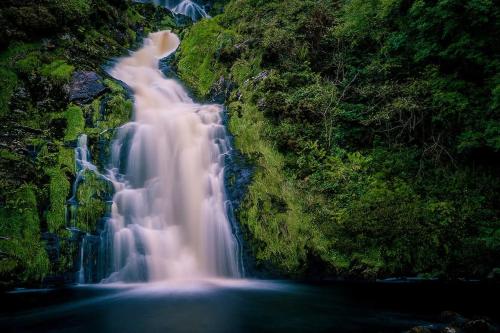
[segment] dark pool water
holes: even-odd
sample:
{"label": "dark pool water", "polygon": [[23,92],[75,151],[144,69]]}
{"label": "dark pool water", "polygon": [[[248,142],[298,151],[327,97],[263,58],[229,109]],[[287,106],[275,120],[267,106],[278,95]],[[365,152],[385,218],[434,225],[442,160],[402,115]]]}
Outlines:
{"label": "dark pool water", "polygon": [[414,326],[436,323],[442,310],[453,310],[467,316],[486,315],[498,320],[498,308],[487,301],[498,300],[500,295],[498,286],[486,286],[478,284],[410,283],[366,283],[340,282],[325,284],[303,284],[274,281],[221,281],[217,280],[157,285],[83,286],[54,290],[28,290],[0,295],[0,332],[238,332],[401,332]]}

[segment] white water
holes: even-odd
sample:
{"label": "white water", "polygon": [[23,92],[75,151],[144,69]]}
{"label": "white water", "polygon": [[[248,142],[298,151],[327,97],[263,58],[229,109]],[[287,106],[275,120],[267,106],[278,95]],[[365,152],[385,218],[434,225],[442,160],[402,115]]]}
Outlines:
{"label": "white water", "polygon": [[224,154],[228,151],[225,130],[221,122],[221,108],[217,105],[202,105],[194,103],[181,85],[174,80],[165,78],[158,68],[159,60],[175,51],[179,44],[179,38],[168,30],[150,34],[141,49],[118,62],[110,73],[115,78],[124,82],[133,90],[135,102],[135,121],[122,126],[112,147],[112,169],[111,174],[116,192],[113,199],[112,216],[109,222],[112,248],[112,274],[103,282],[125,282],[158,281],[170,279],[191,279],[215,277],[239,277],[238,249],[227,214],[224,181]]}
{"label": "white water", "polygon": [[190,17],[194,22],[200,19],[210,17],[201,6],[191,0],[153,0],[154,4],[162,6],[170,10],[175,14],[179,14]]}
{"label": "white water", "polygon": [[83,180],[83,178],[85,171],[90,171],[95,173],[100,176],[96,166],[91,162],[90,152],[87,145],[88,139],[86,134],[83,134],[78,137],[77,143],[77,147],[75,149],[75,162],[76,178],[73,184],[72,196],[69,200],[70,204],[75,204],[77,200],[76,199],[77,191],[79,183]]}
{"label": "white water", "polygon": [[[68,225],[70,230],[78,230],[76,224],[78,211],[77,206],[78,208],[77,192],[79,184],[84,180],[84,175],[86,171],[95,173],[97,176],[107,180],[107,178],[99,173],[98,168],[91,161],[91,155],[88,146],[88,139],[86,134],[83,134],[78,137],[77,146],[75,149],[75,163],[76,177],[73,184],[72,195],[68,201],[70,212]],[[85,268],[84,261],[86,242],[88,234],[82,236],[80,245],[79,262],[79,269],[76,275],[76,279],[78,283],[83,284],[85,283]]]}

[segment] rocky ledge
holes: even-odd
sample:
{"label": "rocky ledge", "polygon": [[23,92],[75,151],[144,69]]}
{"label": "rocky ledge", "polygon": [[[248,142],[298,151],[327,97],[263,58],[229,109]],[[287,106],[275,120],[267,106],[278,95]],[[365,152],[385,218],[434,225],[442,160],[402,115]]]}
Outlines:
{"label": "rocky ledge", "polygon": [[408,333],[493,333],[500,332],[499,328],[490,318],[481,316],[479,317],[467,318],[453,311],[443,311],[440,316],[440,323],[424,326],[417,326],[405,332]]}

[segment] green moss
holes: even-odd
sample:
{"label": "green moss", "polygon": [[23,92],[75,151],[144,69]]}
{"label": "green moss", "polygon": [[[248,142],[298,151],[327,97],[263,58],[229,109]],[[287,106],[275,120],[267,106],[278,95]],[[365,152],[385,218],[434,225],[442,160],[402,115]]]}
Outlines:
{"label": "green moss", "polygon": [[234,63],[231,69],[231,74],[234,81],[240,84],[242,84],[248,79],[258,74],[260,69],[260,58],[257,57],[250,61],[241,59],[240,59]]}
{"label": "green moss", "polygon": [[0,149],[0,158],[7,160],[14,161],[18,161],[22,159],[23,158],[19,155],[9,151],[9,150],[4,149]]}
{"label": "green moss", "polygon": [[14,67],[15,63],[19,60],[24,58],[28,54],[35,51],[39,48],[39,44],[35,43],[14,42],[9,45],[8,49],[0,53],[0,66],[10,67]]}
{"label": "green moss", "polygon": [[132,101],[126,99],[122,93],[116,93],[107,101],[105,111],[104,119],[98,120],[97,125],[101,132],[116,128],[120,126],[129,121],[132,115],[133,105]]}
{"label": "green moss", "polygon": [[40,53],[38,52],[31,52],[24,57],[16,62],[15,66],[18,71],[22,73],[27,74],[38,71],[39,70],[41,66]]}
{"label": "green moss", "polygon": [[63,60],[56,60],[51,63],[43,66],[42,65],[40,72],[42,75],[47,77],[51,79],[57,83],[65,83],[69,81],[74,70],[73,66],[68,64]]}
{"label": "green moss", "polygon": [[159,24],[159,26],[160,30],[164,30],[171,29],[175,28],[177,25],[173,17],[169,15],[164,17]]}
{"label": "green moss", "polygon": [[17,84],[17,77],[15,73],[10,70],[6,69],[7,68],[0,67],[0,116],[4,116],[4,115],[8,114],[9,104],[11,98],[14,90]]}
{"label": "green moss", "polygon": [[46,172],[50,177],[49,189],[50,203],[50,208],[47,214],[47,224],[49,232],[61,233],[66,226],[66,203],[70,193],[70,184],[64,172],[58,167],[53,167]]}
{"label": "green moss", "polygon": [[75,153],[74,149],[63,147],[59,148],[58,162],[64,170],[69,172],[73,174],[75,173]]}
{"label": "green moss", "polygon": [[224,68],[216,62],[217,53],[226,42],[234,37],[233,33],[225,29],[218,24],[217,18],[210,20],[203,20],[198,22],[192,26],[183,39],[180,50],[177,56],[179,60],[177,66],[180,77],[202,97],[207,96],[212,86],[220,76],[224,74]]}
{"label": "green moss", "polygon": [[297,274],[301,269],[300,265],[306,256],[306,245],[316,235],[311,225],[311,218],[303,212],[300,194],[293,183],[285,178],[284,167],[284,158],[265,137],[265,133],[268,129],[269,125],[261,113],[254,107],[238,103],[232,103],[229,107],[231,115],[229,125],[230,132],[234,134],[236,147],[245,154],[252,157],[254,162],[258,166],[244,202],[239,212],[240,222],[249,229],[254,247],[254,252],[258,260],[270,262],[277,267],[290,274]]}
{"label": "green moss", "polygon": [[5,206],[0,208],[0,235],[6,239],[0,239],[0,250],[2,254],[2,259],[0,259],[0,284],[9,284],[15,281],[32,282],[39,281],[49,272],[49,262],[43,244],[40,240],[40,234],[35,187],[31,185],[23,185],[10,195]]}
{"label": "green moss", "polygon": [[98,177],[94,172],[86,171],[83,176],[84,178],[83,182],[79,185],[77,192],[77,198],[78,204],[76,216],[76,226],[81,230],[88,232],[96,231],[97,224],[100,218],[104,217],[106,210],[106,205],[105,200],[107,195],[112,190],[107,182]]}
{"label": "green moss", "polygon": [[56,12],[60,15],[62,20],[69,21],[83,18],[90,14],[92,10],[92,0],[52,0],[52,6]]}
{"label": "green moss", "polygon": [[79,134],[83,133],[85,125],[85,120],[83,116],[83,110],[79,107],[74,105],[70,105],[67,109],[65,113],[65,117],[67,121],[67,127],[65,133],[65,140],[69,141],[76,140]]}
{"label": "green moss", "polygon": [[[105,80],[104,78],[104,83],[109,89],[110,87],[111,92],[115,94],[118,93],[124,93],[125,90],[124,89],[119,83],[113,80],[106,78]],[[97,108],[96,110],[98,110]]]}

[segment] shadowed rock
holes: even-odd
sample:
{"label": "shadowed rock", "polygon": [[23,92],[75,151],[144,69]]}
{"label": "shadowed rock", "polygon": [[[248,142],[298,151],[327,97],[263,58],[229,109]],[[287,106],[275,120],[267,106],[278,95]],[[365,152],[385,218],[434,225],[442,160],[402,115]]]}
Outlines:
{"label": "shadowed rock", "polygon": [[99,75],[94,72],[86,71],[74,72],[72,79],[69,90],[70,101],[75,102],[79,104],[83,104],[87,103],[91,101],[104,92],[105,92],[106,88],[102,83],[102,79]]}

